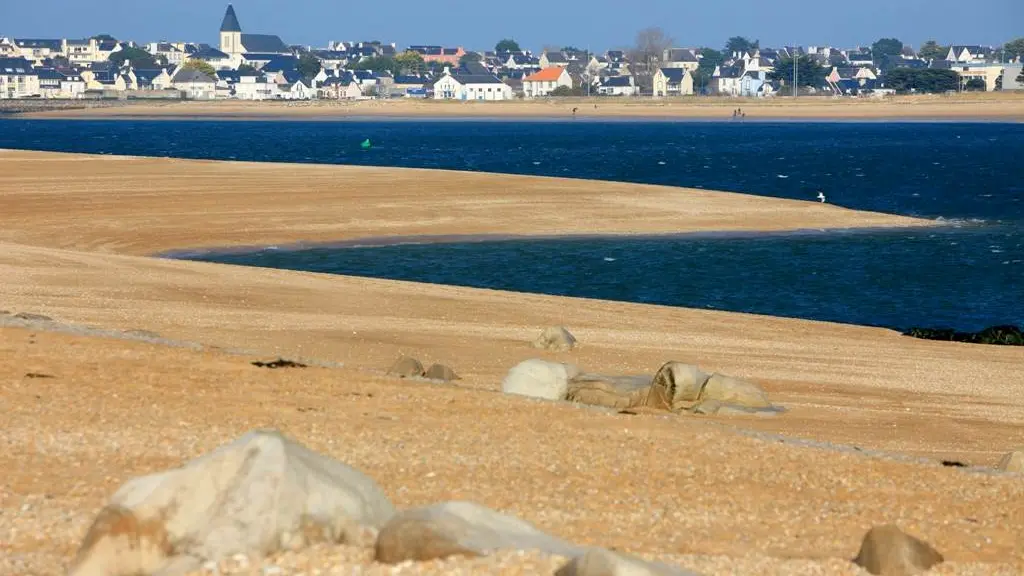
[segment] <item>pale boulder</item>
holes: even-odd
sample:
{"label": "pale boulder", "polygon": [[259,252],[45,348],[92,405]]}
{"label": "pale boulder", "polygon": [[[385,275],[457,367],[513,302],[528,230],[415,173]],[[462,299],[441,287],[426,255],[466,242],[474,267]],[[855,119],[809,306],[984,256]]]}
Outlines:
{"label": "pale boulder", "polygon": [[448,382],[460,379],[459,377],[450,366],[434,363],[423,373],[426,379]]}
{"label": "pale boulder", "polygon": [[566,399],[572,402],[618,409],[631,408],[645,406],[650,395],[651,385],[650,377],[642,376],[608,376],[592,374],[579,374],[570,380]]}
{"label": "pale boulder", "polygon": [[715,373],[707,381],[700,395],[700,400],[717,400],[723,404],[748,408],[768,408],[772,406],[765,391],[754,383],[737,378]]}
{"label": "pale boulder", "polygon": [[117,491],[93,523],[69,572],[71,576],[122,576],[157,573],[170,576],[193,570],[207,561],[216,561],[238,553],[257,558],[282,549],[298,549],[317,542],[358,542],[365,531],[378,531],[395,513],[394,507],[374,480],[343,463],[316,453],[274,431],[254,431],[176,469],[130,480]]}
{"label": "pale boulder", "polygon": [[532,344],[534,348],[562,352],[570,351],[576,346],[577,340],[566,328],[560,326],[546,328]]}
{"label": "pale boulder", "polygon": [[1024,450],[1007,453],[1001,460],[998,465],[998,469],[1009,472],[1024,473]]}
{"label": "pale boulder", "polygon": [[485,556],[500,550],[535,550],[544,553],[571,557],[582,553],[584,549],[545,533],[523,520],[497,512],[481,505],[470,502],[447,502],[403,511],[394,516],[379,532],[375,549],[376,561],[392,564],[410,561],[426,561],[453,556]]}
{"label": "pale boulder", "polygon": [[502,382],[502,391],[507,394],[511,394],[550,400],[565,400],[568,393],[569,381],[580,372],[574,365],[553,362],[537,359],[530,359],[519,363],[510,370]]}
{"label": "pale boulder", "polygon": [[711,376],[701,370],[697,366],[675,361],[671,361],[664,364],[656,373],[652,382],[651,398],[647,406],[663,408],[667,410],[677,411],[689,408],[700,400],[704,387]]}
{"label": "pale boulder", "polygon": [[879,576],[912,576],[926,571],[944,560],[943,556],[927,543],[905,533],[894,525],[875,526],[865,535],[859,552],[853,562],[860,566],[872,574]]}
{"label": "pale boulder", "polygon": [[599,548],[588,549],[585,554],[576,557],[561,567],[555,572],[555,576],[697,576],[693,573],[659,563],[648,562],[641,559]]}

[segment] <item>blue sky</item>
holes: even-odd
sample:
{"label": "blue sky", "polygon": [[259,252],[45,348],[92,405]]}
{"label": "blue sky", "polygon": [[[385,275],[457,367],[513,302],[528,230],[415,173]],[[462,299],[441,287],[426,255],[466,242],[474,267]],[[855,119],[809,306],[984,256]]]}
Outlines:
{"label": "blue sky", "polygon": [[[468,49],[490,49],[502,37],[513,37],[525,48],[539,50],[547,45],[573,45],[600,50],[631,45],[638,30],[654,25],[662,27],[678,46],[722,46],[729,36],[744,35],[770,46],[793,44],[850,47],[892,35],[916,47],[930,37],[944,43],[997,45],[1024,33],[1024,0],[991,0],[973,3],[953,0],[859,0],[852,2],[821,0],[498,0],[494,1],[418,0],[237,0],[233,2],[244,32],[278,34],[289,44],[324,46],[330,40],[378,40],[398,43],[401,48],[410,44],[464,45]],[[227,3],[214,0],[174,0],[166,3],[141,0],[47,0],[43,3],[0,0],[0,36],[27,37],[83,37],[104,32],[141,42],[172,40],[217,43],[217,31]]]}

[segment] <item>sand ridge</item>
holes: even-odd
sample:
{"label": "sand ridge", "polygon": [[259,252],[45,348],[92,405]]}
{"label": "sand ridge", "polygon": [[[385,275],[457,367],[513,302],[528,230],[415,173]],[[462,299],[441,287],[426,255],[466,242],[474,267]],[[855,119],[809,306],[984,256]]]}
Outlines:
{"label": "sand ridge", "polygon": [[[770,317],[158,259],[145,256],[170,249],[430,233],[662,232],[689,229],[763,229],[871,225],[921,225],[917,220],[783,200],[624,184],[389,169],[301,166],[309,188],[294,190],[295,166],[1,151],[0,161],[0,310],[48,314],[59,322],[125,330],[140,329],[198,345],[196,350],[26,328],[0,327],[0,436],[6,449],[0,452],[0,541],[6,542],[0,572],[54,573],[64,566],[99,506],[120,483],[133,476],[179,464],[255,427],[275,427],[374,476],[400,506],[463,497],[522,517],[559,536],[655,557],[708,574],[860,574],[849,562],[868,527],[891,521],[936,545],[950,561],[939,574],[1016,574],[1024,567],[1024,483],[1019,478],[942,467],[943,457],[990,467],[1002,453],[1024,444],[1024,357],[1019,349],[912,340],[887,330]],[[758,381],[788,413],[771,419],[630,416],[501,396],[500,377],[518,361],[537,356],[568,361],[604,373],[652,373],[664,360],[679,360]],[[383,372],[400,353],[450,365],[464,378],[455,387],[387,379]],[[931,463],[895,461],[780,442],[734,430],[752,430],[902,453]],[[581,341],[577,351],[555,354],[536,351],[528,344],[545,326],[566,324]],[[362,563],[359,551],[331,548],[271,563],[355,568]],[[279,356],[325,360],[343,367],[269,371],[249,364]],[[409,573],[495,573],[495,564],[466,562],[404,568]],[[524,558],[502,557],[501,572],[531,573]]]}

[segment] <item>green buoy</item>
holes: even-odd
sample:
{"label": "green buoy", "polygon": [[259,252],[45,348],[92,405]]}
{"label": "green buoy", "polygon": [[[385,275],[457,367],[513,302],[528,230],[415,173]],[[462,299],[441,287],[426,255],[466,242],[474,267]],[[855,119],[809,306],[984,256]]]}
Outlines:
{"label": "green buoy", "polygon": [[370,139],[365,139],[361,144],[361,148],[364,149],[368,149],[371,147],[371,143]]}

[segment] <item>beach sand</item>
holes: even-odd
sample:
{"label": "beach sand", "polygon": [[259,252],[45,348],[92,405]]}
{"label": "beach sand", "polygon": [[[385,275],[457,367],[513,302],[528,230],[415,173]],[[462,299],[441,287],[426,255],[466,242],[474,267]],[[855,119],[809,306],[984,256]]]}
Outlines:
{"label": "beach sand", "polygon": [[20,116],[31,118],[187,118],[206,117],[228,119],[336,119],[368,117],[447,118],[573,118],[573,108],[580,119],[657,118],[729,120],[737,108],[742,109],[749,121],[768,119],[897,120],[961,120],[970,119],[1024,122],[1024,93],[994,92],[947,95],[916,95],[879,98],[836,98],[820,97],[755,99],[726,97],[647,99],[615,98],[580,98],[483,102],[438,101],[409,99],[354,101],[264,102],[227,101],[155,102],[134,101],[111,106],[106,101],[102,107],[90,107],[88,102],[71,102],[66,105],[82,105],[86,108],[26,112]]}
{"label": "beach sand", "polygon": [[[849,562],[869,526],[892,522],[935,545],[948,558],[937,574],[1018,574],[1024,566],[1024,478],[941,466],[942,458],[991,467],[1005,451],[1024,445],[1024,356],[1019,349],[913,340],[888,330],[768,317],[147,258],[168,250],[429,234],[667,233],[689,231],[921,225],[921,221],[793,201],[625,184],[393,169],[255,164],[0,151],[0,310],[46,314],[67,328],[62,333],[0,317],[0,432],[5,448],[0,454],[0,573],[50,574],[65,566],[99,507],[128,478],[179,464],[256,427],[272,427],[370,473],[400,506],[466,498],[517,515],[567,539],[656,557],[708,574],[862,574]],[[706,418],[615,413],[503,396],[496,392],[507,368],[531,356],[556,359],[604,373],[652,373],[667,359],[754,379],[788,412],[773,418]],[[401,573],[536,573],[546,561],[527,555],[404,566]],[[334,546],[268,559],[289,574],[334,565],[343,574],[368,561],[361,550]],[[400,353],[450,365],[463,377],[452,386],[388,379],[383,372]],[[582,343],[575,352],[537,352],[527,344],[544,326],[567,325]],[[109,330],[146,330],[190,348],[97,335],[88,326]],[[270,371],[249,364],[281,356],[333,366]],[[803,440],[840,443],[846,450],[798,443]],[[366,573],[393,573],[378,565]]]}

